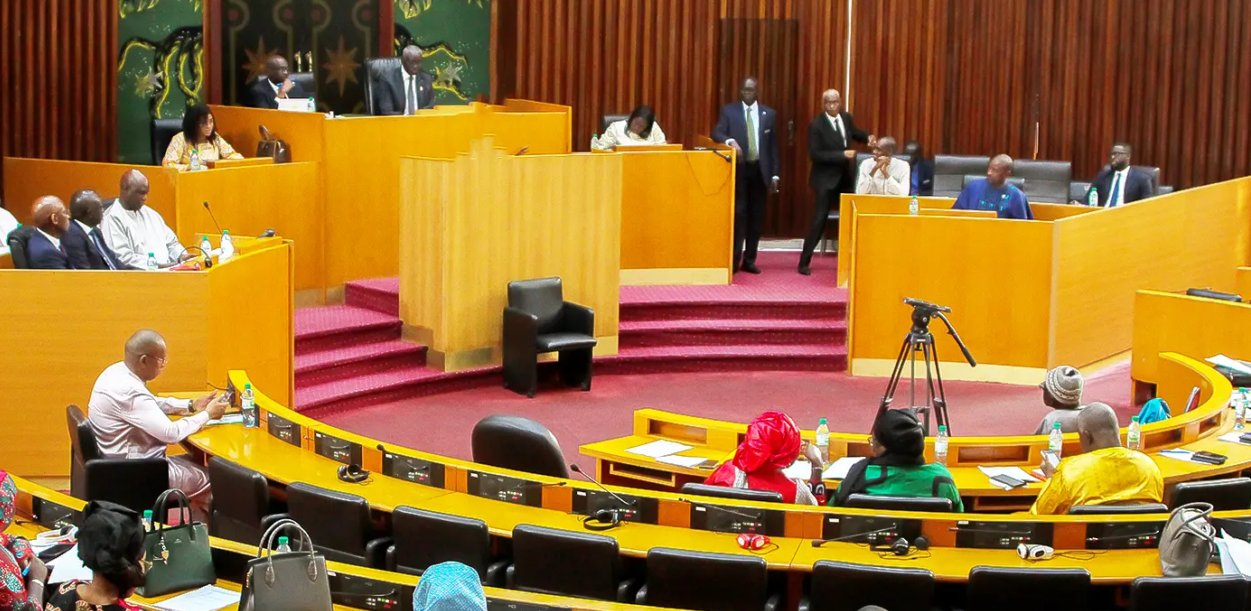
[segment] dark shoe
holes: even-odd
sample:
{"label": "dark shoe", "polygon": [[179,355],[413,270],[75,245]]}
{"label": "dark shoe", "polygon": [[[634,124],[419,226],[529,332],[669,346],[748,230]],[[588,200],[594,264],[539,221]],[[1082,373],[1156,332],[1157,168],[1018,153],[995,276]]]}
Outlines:
{"label": "dark shoe", "polygon": [[761,270],[753,263],[744,263],[741,268],[742,271],[753,274],[760,274]]}
{"label": "dark shoe", "polygon": [[810,276],[812,272],[808,265],[800,265],[798,268],[798,273],[805,276]]}

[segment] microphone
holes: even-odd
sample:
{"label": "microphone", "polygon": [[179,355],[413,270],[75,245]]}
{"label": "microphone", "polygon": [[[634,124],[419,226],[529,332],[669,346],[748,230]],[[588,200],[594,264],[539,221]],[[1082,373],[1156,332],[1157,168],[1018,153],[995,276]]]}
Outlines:
{"label": "microphone", "polygon": [[258,237],[262,238],[275,237],[277,232],[273,228],[268,229],[259,236]]}
{"label": "microphone", "polygon": [[1119,535],[1100,537],[1086,537],[1087,542],[1096,542],[1120,540],[1139,538],[1157,537],[1161,534],[1160,529],[1153,532]]}
{"label": "microphone", "polygon": [[[679,498],[679,502],[685,502],[696,507],[710,508],[743,518],[753,520],[759,520],[764,517],[761,515],[753,515],[733,510],[726,507],[701,503],[684,498]],[[759,511],[765,511],[763,508]]]}
{"label": "microphone", "polygon": [[204,201],[203,204],[204,207],[208,212],[216,227],[219,233],[222,233],[223,231],[212,212],[208,201]]}
{"label": "microphone", "polygon": [[627,507],[634,507],[635,501],[627,501],[615,493],[608,489],[601,483],[580,469],[578,465],[570,462],[569,467],[572,471],[581,475],[609,495],[618,502]]}
{"label": "microphone", "polygon": [[695,147],[694,150],[699,151],[708,151],[721,158],[728,163],[732,162],[732,158],[728,155],[724,155],[718,150],[706,147]]}
{"label": "microphone", "polygon": [[850,535],[827,539],[817,539],[811,540],[812,547],[820,547],[827,543],[834,542],[848,541],[856,538],[896,531],[900,528],[898,524],[893,526],[875,530],[862,532]]}
{"label": "microphone", "polygon": [[213,267],[213,263],[211,253],[206,252],[202,249],[196,246],[192,246],[190,247],[184,247],[184,251],[198,251],[204,258],[204,269],[209,269]]}

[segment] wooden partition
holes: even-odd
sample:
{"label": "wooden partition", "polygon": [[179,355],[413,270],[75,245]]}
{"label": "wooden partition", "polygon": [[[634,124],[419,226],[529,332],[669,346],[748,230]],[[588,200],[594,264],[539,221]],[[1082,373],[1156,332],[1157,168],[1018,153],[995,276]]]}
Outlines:
{"label": "wooden partition", "polygon": [[[894,196],[843,194],[840,201],[840,220],[838,228],[839,256],[838,261],[838,282],[841,287],[848,286],[856,245],[853,236],[859,214],[880,214],[907,215],[911,198]],[[928,197],[918,197],[919,212],[924,215],[956,216],[982,218],[995,218],[992,212],[973,211],[952,211],[955,199]]]}
{"label": "wooden partition", "polygon": [[412,158],[402,160],[402,207],[398,229],[401,315],[408,333],[432,349],[432,362],[453,370],[499,361],[507,283],[514,280],[558,276],[563,279],[565,299],[591,307],[596,315],[597,354],[616,354],[619,292],[622,156],[581,154],[512,156],[494,147],[489,137],[474,144],[470,152],[449,160]]}
{"label": "wooden partition", "polygon": [[283,140],[289,147],[292,162],[323,162],[325,152],[324,135],[324,126],[327,120],[322,113],[305,113],[251,108],[236,106],[210,105],[218,133],[243,155],[250,157],[256,154],[258,144],[261,140],[259,126],[265,126],[270,132],[272,137]]}
{"label": "wooden partition", "polygon": [[1234,292],[1242,296],[1244,301],[1251,301],[1251,267],[1240,267],[1236,270]]}
{"label": "wooden partition", "polygon": [[175,227],[175,180],[178,173],[174,170],[153,166],[21,158],[3,158],[5,206],[22,224],[30,223],[32,204],[39,197],[52,195],[61,199],[68,208],[73,192],[83,189],[95,190],[104,201],[119,195],[121,177],[131,169],[139,170],[148,178],[150,186],[147,205],[160,214],[171,227]]}
{"label": "wooden partition", "polygon": [[[1140,291],[1135,295],[1133,314],[1133,356],[1131,375],[1135,384],[1156,385],[1161,381],[1159,353],[1164,352],[1176,352],[1206,358],[1219,354],[1242,360],[1251,360],[1251,304],[1192,297],[1183,294],[1154,291]],[[1182,403],[1170,403],[1175,414],[1186,398],[1181,396]]]}

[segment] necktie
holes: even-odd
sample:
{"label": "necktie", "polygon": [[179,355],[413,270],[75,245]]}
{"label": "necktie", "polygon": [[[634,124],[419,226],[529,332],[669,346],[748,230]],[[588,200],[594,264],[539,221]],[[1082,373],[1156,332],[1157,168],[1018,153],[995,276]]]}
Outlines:
{"label": "necktie", "polygon": [[837,134],[844,140],[844,147],[847,142],[845,134],[843,128],[843,124],[841,120],[841,116],[835,116],[834,122]]}
{"label": "necktie", "polygon": [[409,75],[409,110],[407,114],[414,114],[418,107],[417,100],[416,77],[415,75]]}
{"label": "necktie", "polygon": [[747,109],[745,116],[746,116],[747,136],[748,141],[747,162],[758,162],[759,156],[755,123],[753,119],[753,114],[751,109]]}
{"label": "necktie", "polygon": [[1114,180],[1113,185],[1107,206],[1108,207],[1114,207],[1117,205],[1117,201],[1120,191],[1120,173],[1116,173],[1114,176]]}
{"label": "necktie", "polygon": [[116,270],[116,267],[108,253],[100,242],[98,237],[93,231],[89,236],[101,257],[106,263],[110,270]]}

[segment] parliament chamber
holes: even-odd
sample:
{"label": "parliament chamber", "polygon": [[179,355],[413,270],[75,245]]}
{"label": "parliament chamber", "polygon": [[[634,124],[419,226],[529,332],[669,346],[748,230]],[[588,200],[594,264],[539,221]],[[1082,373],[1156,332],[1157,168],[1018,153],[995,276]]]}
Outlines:
{"label": "parliament chamber", "polygon": [[51,1],[0,6],[0,151],[0,531],[0,609],[642,611],[649,608],[709,611],[1251,609],[1251,226],[1251,17],[1251,2],[1008,0],[585,0]]}

